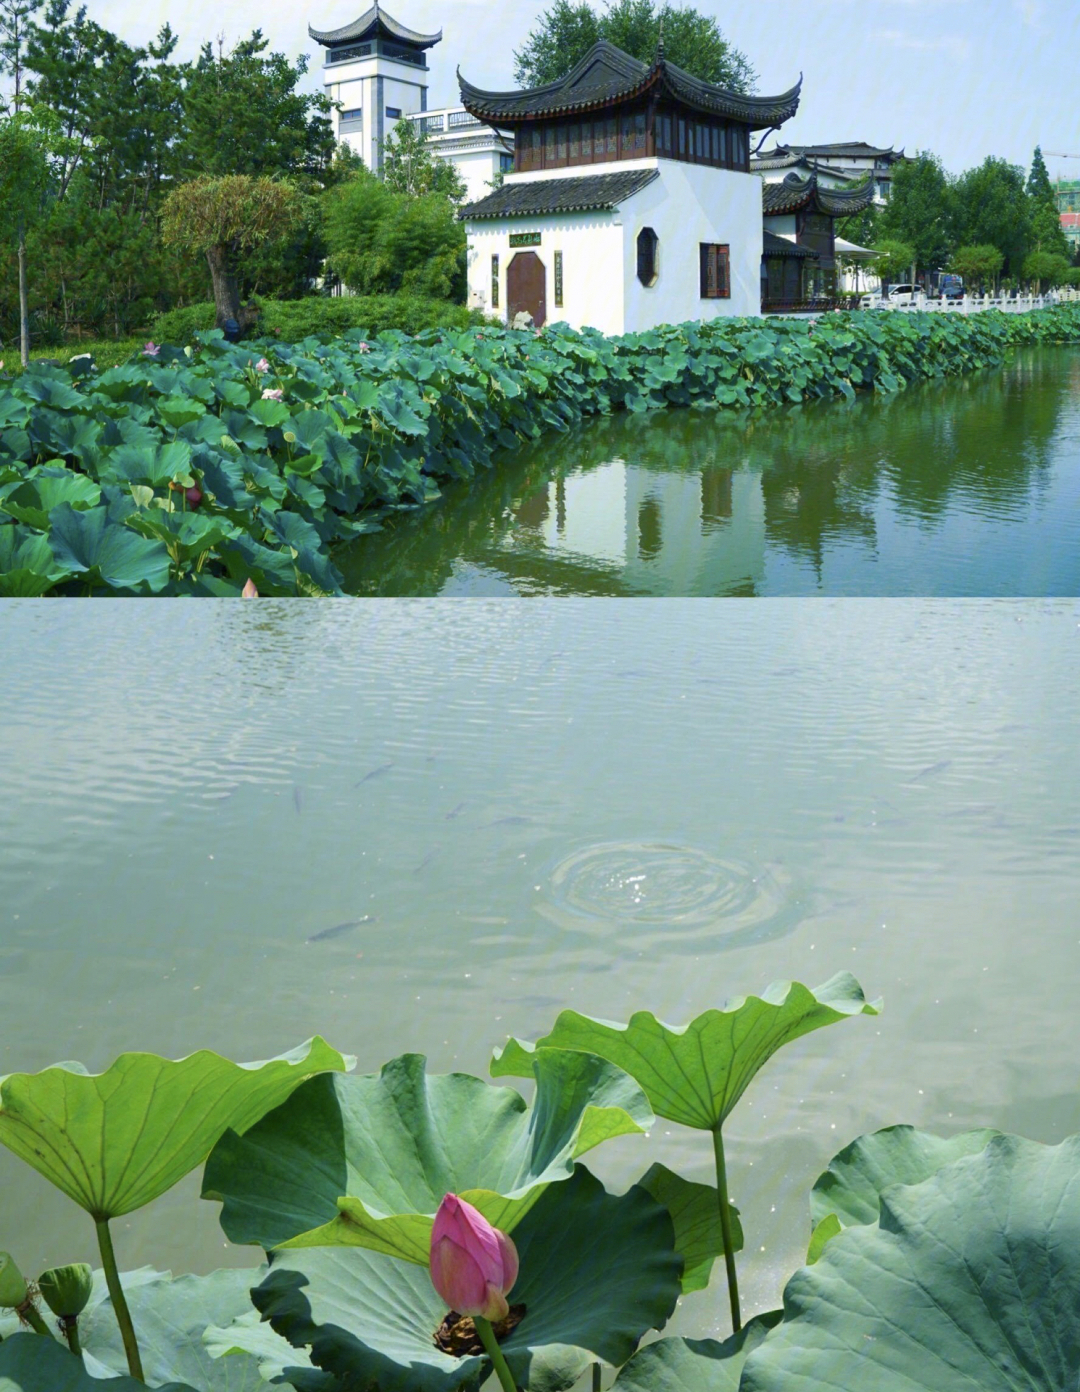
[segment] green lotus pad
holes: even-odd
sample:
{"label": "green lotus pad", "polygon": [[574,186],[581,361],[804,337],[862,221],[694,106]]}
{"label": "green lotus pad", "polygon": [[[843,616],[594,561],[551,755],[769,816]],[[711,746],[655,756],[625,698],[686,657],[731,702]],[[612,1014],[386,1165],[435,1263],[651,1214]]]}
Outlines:
{"label": "green lotus pad", "polygon": [[[690,1181],[657,1162],[637,1183],[669,1210],[675,1229],[675,1245],[684,1263],[682,1286],[684,1294],[707,1288],[715,1258],[724,1254],[724,1244],[720,1220],[718,1191],[715,1187]],[[733,1251],[742,1251],[744,1240],[739,1213],[734,1205],[730,1205]]]}
{"label": "green lotus pad", "polygon": [[[107,1384],[89,1374],[81,1361],[55,1340],[35,1334],[21,1333],[6,1339],[0,1346],[0,1392],[101,1392],[104,1385],[111,1392],[145,1392],[145,1384],[126,1376],[110,1379]],[[174,1382],[159,1387],[158,1392],[195,1392],[190,1386]]]}
{"label": "green lotus pad", "polygon": [[513,1230],[550,1184],[570,1178],[576,1158],[609,1137],[644,1132],[655,1120],[642,1091],[623,1071],[593,1056],[571,1051],[541,1050],[531,1062],[537,1090],[531,1107],[516,1091],[465,1074],[427,1075],[423,1056],[405,1055],[386,1064],[378,1075],[330,1075],[310,1081],[244,1135],[225,1134],[207,1161],[202,1197],[222,1201],[221,1223],[230,1240],[266,1247],[362,1246],[426,1266],[435,1211],[447,1192],[460,1194],[503,1231]]}
{"label": "green lotus pad", "polygon": [[317,1037],[289,1053],[265,1062],[238,1064],[205,1050],[176,1061],[145,1053],[123,1054],[101,1074],[89,1074],[79,1063],[61,1063],[35,1074],[11,1074],[0,1079],[0,1141],[98,1220],[124,1215],[156,1199],[202,1162],[226,1129],[242,1132],[286,1098],[300,1084],[325,1071],[349,1068],[353,1063]]}
{"label": "green lotus pad", "polygon": [[782,1311],[773,1311],[754,1317],[738,1332],[724,1341],[677,1338],[661,1339],[642,1348],[626,1363],[613,1385],[622,1392],[738,1392],[742,1371],[747,1359],[782,1318]]}
{"label": "green lotus pad", "polygon": [[492,1076],[529,1076],[535,1052],[548,1048],[580,1050],[606,1058],[640,1083],[656,1115],[695,1128],[712,1130],[722,1125],[759,1069],[781,1046],[815,1030],[856,1014],[878,1015],[882,1002],[868,1002],[856,978],[843,971],[815,989],[787,981],[774,982],[761,995],[735,998],[720,1009],[707,1010],[682,1029],[665,1025],[649,1012],[636,1012],[626,1026],[593,1019],[570,1010],[561,1012],[552,1031],[533,1045],[510,1039],[491,1064]]}
{"label": "green lotus pad", "polygon": [[[680,1288],[681,1261],[674,1250],[670,1214],[639,1187],[616,1198],[580,1165],[567,1182],[549,1186],[514,1231],[521,1271],[509,1297],[511,1305],[525,1305],[524,1318],[501,1344],[518,1385],[532,1392],[560,1392],[574,1383],[596,1359],[621,1366],[649,1329],[662,1327],[675,1308]],[[452,1357],[435,1346],[433,1336],[447,1312],[423,1268],[370,1251],[338,1249],[278,1251],[268,1278],[251,1297],[275,1330],[299,1348],[310,1348],[312,1363],[338,1377],[346,1388],[375,1388],[382,1392],[451,1392],[460,1387],[475,1389],[491,1368],[481,1356]]]}
{"label": "green lotus pad", "polygon": [[811,1191],[810,1203],[813,1233],[808,1261],[817,1261],[827,1241],[845,1227],[878,1222],[882,1192],[892,1184],[919,1184],[956,1159],[982,1151],[991,1138],[999,1133],[991,1129],[972,1130],[944,1138],[900,1124],[857,1139],[834,1157]]}
{"label": "green lotus pad", "polygon": [[979,1151],[945,1165],[921,1184],[889,1186],[881,1196],[879,1222],[852,1226],[830,1240],[819,1262],[796,1273],[784,1292],[784,1322],[747,1360],[739,1392],[833,1392],[842,1388],[893,1392],[1074,1392],[1080,1359],[1080,1136],[1053,1147],[998,1133]]}

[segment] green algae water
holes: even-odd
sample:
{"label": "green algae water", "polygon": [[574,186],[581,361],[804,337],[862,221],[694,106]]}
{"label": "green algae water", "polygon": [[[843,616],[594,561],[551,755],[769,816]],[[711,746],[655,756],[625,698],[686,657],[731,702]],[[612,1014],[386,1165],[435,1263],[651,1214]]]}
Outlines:
{"label": "green algae water", "polygon": [[441,501],[357,542],[339,558],[351,593],[388,595],[492,595],[731,596],[776,595],[1072,596],[1080,594],[1080,351],[1068,347],[1017,351],[1001,369],[911,387],[891,398],[867,394],[854,401],[765,410],[753,415],[684,409],[590,420],[566,435],[548,435],[526,450],[506,457],[472,484],[447,488]]}
{"label": "green algae water", "polygon": [[[1049,1141],[1080,1130],[1075,983],[1080,962],[1080,749],[1075,736],[1080,676],[1080,605],[1074,602],[790,601],[602,605],[542,600],[526,605],[495,602],[5,603],[0,615],[0,1074],[77,1058],[94,1070],[133,1048],[179,1056],[207,1046],[239,1060],[265,1058],[320,1032],[370,1072],[401,1051],[427,1052],[433,1069],[485,1073],[492,1046],[545,1032],[564,1005],[617,1021],[644,1007],[673,1023],[781,977],[817,984],[844,968],[885,999],[885,1014],[820,1032],[782,1051],[756,1081],[728,1127],[732,1188],[752,1244],[742,1264],[747,1309],[772,1307],[809,1234],[805,1193],[832,1154],[859,1133],[901,1120],[945,1132],[986,1123]],[[195,1202],[197,1177],[115,1227],[121,1263],[201,1270],[254,1262],[256,1253],[225,1248],[214,1204]],[[25,1270],[92,1257],[89,1220],[5,1151],[0,1151],[1,1241]],[[652,1143],[621,1139],[589,1158],[608,1183],[623,1188],[657,1159],[705,1182],[713,1173],[709,1138],[660,1122]],[[721,1330],[717,1291],[687,1299],[686,1331]]]}

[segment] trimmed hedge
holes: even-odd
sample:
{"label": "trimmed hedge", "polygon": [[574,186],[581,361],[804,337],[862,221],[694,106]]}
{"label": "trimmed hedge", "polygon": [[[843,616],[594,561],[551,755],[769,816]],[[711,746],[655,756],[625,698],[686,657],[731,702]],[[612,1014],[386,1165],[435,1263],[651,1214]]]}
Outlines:
{"label": "trimmed hedge", "polygon": [[816,321],[732,319],[665,327],[615,339],[556,325],[542,331],[485,328],[407,335],[352,330],[331,342],[227,344],[216,330],[193,349],[165,348],[102,372],[86,366],[36,368],[0,386],[0,595],[106,592],[231,595],[251,577],[261,594],[341,594],[332,548],[380,525],[380,518],[437,499],[442,479],[467,479],[521,442],[615,409],[643,411],[668,405],[747,408],[875,391],[891,395],[911,381],[948,376],[998,364],[1011,345],[1080,342],[1080,305],[1022,315],[834,314]]}
{"label": "trimmed hedge", "polygon": [[[386,330],[398,330],[413,335],[432,329],[464,329],[484,323],[484,316],[452,302],[419,297],[386,295],[365,297],[311,297],[294,301],[260,300],[259,337],[274,337],[283,342],[296,342],[309,337],[338,337],[352,329],[361,329],[373,336]],[[216,314],[213,302],[202,302],[162,313],[153,323],[151,337],[156,342],[185,346],[195,342],[196,333],[214,330]]]}

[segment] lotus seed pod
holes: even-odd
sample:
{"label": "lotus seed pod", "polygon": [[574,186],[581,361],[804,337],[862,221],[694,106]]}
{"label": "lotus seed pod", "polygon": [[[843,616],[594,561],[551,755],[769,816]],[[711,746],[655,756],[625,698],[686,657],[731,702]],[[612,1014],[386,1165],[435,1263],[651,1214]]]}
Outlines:
{"label": "lotus seed pod", "polygon": [[90,1265],[80,1263],[53,1268],[41,1275],[38,1282],[40,1293],[52,1312],[59,1318],[74,1318],[83,1312],[90,1298],[93,1283]]}
{"label": "lotus seed pod", "polygon": [[26,1303],[29,1294],[27,1284],[13,1258],[7,1252],[0,1252],[0,1308],[9,1308],[18,1309]]}

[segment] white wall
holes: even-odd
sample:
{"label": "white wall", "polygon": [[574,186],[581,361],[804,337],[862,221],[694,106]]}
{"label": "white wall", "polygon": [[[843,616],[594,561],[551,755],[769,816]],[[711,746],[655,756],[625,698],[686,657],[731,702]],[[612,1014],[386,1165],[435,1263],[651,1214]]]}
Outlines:
{"label": "white wall", "polygon": [[[382,106],[400,109],[405,116],[421,111],[425,104],[429,73],[427,69],[378,54],[344,63],[324,64],[324,83],[326,92],[332,101],[341,102],[345,109],[361,108],[363,112],[362,131],[340,131],[340,112],[334,112],[335,134],[353,149],[370,169],[378,168],[378,79],[382,78]],[[397,122],[383,116],[383,135],[384,140]]]}
{"label": "white wall", "polygon": [[[576,177],[657,167],[660,176],[612,212],[468,222],[470,304],[490,312],[490,255],[500,255],[500,317],[506,320],[506,270],[515,251],[508,243],[511,232],[541,231],[542,245],[534,249],[546,267],[548,323],[563,320],[576,329],[591,325],[609,335],[637,331],[662,324],[760,313],[760,275],[762,248],[761,184],[757,176],[656,158],[507,176],[507,183],[532,182],[559,177]],[[730,246],[731,298],[703,299],[700,294],[700,243],[725,243]],[[646,289],[637,279],[636,235],[648,225],[659,237],[657,285]],[[554,304],[554,251],[562,250],[564,267],[564,306]]]}

